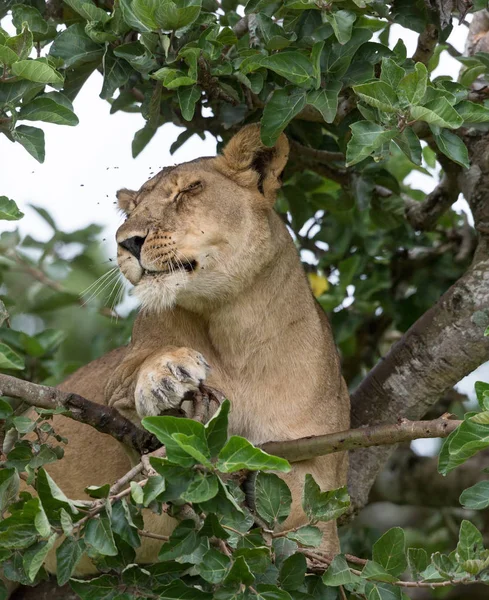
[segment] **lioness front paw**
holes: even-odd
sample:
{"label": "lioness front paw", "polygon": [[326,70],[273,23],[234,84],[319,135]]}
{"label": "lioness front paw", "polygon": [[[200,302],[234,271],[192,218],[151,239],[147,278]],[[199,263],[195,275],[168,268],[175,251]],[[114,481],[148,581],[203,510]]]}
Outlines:
{"label": "lioness front paw", "polygon": [[140,418],[159,415],[166,412],[180,409],[184,401],[191,399],[194,392],[198,391],[199,387],[205,380],[210,370],[210,366],[205,359],[199,352],[186,348],[181,348],[166,354],[150,359],[141,367],[135,390],[135,403],[137,412]]}

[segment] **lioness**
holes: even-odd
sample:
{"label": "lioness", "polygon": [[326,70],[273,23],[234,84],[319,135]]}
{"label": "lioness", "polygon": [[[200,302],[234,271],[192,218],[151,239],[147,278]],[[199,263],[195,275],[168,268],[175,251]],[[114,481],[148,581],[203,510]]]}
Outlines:
{"label": "lioness", "polygon": [[[328,321],[312,294],[290,234],[273,207],[290,146],[283,134],[273,149],[262,145],[258,126],[250,124],[233,137],[220,157],[204,158],[164,169],[135,192],[123,189],[118,194],[119,205],[128,217],[117,233],[118,261],[122,273],[132,284],[143,307],[135,323],[131,343],[112,352],[76,372],[60,387],[116,408],[136,424],[147,415],[156,415],[180,405],[187,393],[196,390],[202,381],[222,391],[231,401],[230,432],[244,436],[257,445],[272,440],[285,440],[349,429],[349,399]],[[82,498],[84,486],[113,482],[131,468],[125,453],[114,439],[59,415],[53,426],[69,440],[63,460],[48,467],[51,475],[69,497]],[[291,472],[284,477],[293,494],[293,510],[282,528],[292,528],[307,521],[300,503],[305,473],[311,473],[324,491],[346,484],[347,455],[335,454],[295,464]],[[175,523],[171,518],[147,513],[145,528],[168,535]],[[334,554],[339,548],[335,522],[324,524],[323,550]],[[137,558],[139,562],[153,562],[162,543],[145,538]],[[91,571],[88,561],[77,572]]]}

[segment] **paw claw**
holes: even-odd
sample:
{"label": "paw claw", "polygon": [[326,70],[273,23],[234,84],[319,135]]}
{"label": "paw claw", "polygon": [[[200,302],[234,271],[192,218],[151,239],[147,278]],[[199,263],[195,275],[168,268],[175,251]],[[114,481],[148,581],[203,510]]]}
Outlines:
{"label": "paw claw", "polygon": [[180,407],[185,400],[191,400],[196,392],[205,380],[210,368],[204,357],[199,353],[182,347],[173,354],[155,358],[142,367],[137,381],[135,397],[137,412],[141,418],[150,415],[161,414]]}

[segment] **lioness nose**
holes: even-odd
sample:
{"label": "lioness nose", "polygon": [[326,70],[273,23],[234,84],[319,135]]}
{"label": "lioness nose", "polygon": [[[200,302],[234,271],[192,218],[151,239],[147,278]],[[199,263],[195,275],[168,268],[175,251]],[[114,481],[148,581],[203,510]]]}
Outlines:
{"label": "lioness nose", "polygon": [[139,260],[140,259],[141,251],[143,245],[146,238],[145,237],[135,236],[122,241],[119,245],[127,250],[135,257]]}

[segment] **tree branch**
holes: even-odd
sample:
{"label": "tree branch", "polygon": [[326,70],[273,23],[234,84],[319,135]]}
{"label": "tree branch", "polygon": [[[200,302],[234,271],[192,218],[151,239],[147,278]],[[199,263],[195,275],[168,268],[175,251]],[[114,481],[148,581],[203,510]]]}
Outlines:
{"label": "tree branch", "polygon": [[[403,419],[394,424],[373,426],[324,435],[284,441],[272,441],[261,445],[262,449],[269,453],[281,456],[292,462],[296,462],[314,457],[357,448],[366,448],[372,446],[394,444],[421,438],[447,437],[461,422],[447,419],[446,415],[432,421],[410,421]],[[70,412],[67,416],[91,426],[136,449],[140,454],[160,448],[161,444],[149,433],[139,428],[124,417],[115,409],[88,400],[76,394],[67,393],[55,388],[32,383],[8,375],[0,374],[0,394],[22,399],[30,405],[48,409],[55,409],[61,406]],[[114,494],[131,479],[141,473],[145,467],[146,462],[142,461],[113,486],[110,492]],[[212,399],[219,398],[219,392],[207,387]]]}
{"label": "tree branch", "polygon": [[289,142],[292,150],[301,156],[309,158],[320,163],[328,165],[332,162],[345,162],[345,157],[342,152],[334,152],[323,150],[319,150],[305,146],[291,139]]}
{"label": "tree branch", "polygon": [[373,446],[390,445],[422,438],[443,438],[448,436],[462,421],[450,420],[444,416],[435,420],[429,421],[410,421],[405,418],[394,424],[376,425],[318,436],[312,436],[298,439],[279,442],[274,441],[263,444],[261,448],[268,453],[280,456],[292,462],[304,460],[323,455],[360,448],[367,448]]}
{"label": "tree branch", "polygon": [[416,455],[407,445],[399,447],[389,460],[385,468],[378,477],[369,497],[369,502],[379,502],[386,501],[400,505],[422,506],[430,508],[451,507],[460,508],[460,495],[464,490],[489,477],[483,470],[489,465],[489,453],[484,451],[476,454],[445,477],[438,476],[438,457],[425,457]]}
{"label": "tree branch", "polygon": [[431,193],[430,192],[422,202],[418,202],[409,198],[405,198],[405,216],[412,227],[416,230],[421,230],[428,231],[432,229],[436,222],[450,207],[457,199],[460,192],[460,188],[458,182],[458,178],[461,173],[461,168],[454,164],[450,168],[445,171],[440,182]]}
{"label": "tree branch", "polygon": [[428,24],[424,31],[419,36],[416,50],[412,58],[413,62],[421,62],[426,65],[427,65],[433,54],[438,41],[438,31],[435,25],[431,24]]}
{"label": "tree branch", "polygon": [[102,433],[108,434],[126,445],[135,449],[141,454],[158,448],[161,444],[152,434],[139,428],[113,408],[90,401],[77,394],[68,393],[52,387],[32,383],[4,374],[0,374],[0,394],[23,400],[32,406],[51,410],[62,407],[69,411],[68,416],[77,421],[90,425]]}
{"label": "tree branch", "polygon": [[[419,419],[444,394],[465,376],[489,359],[489,339],[483,334],[489,323],[487,300],[489,293],[489,166],[489,133],[482,131],[469,130],[462,136],[468,148],[471,167],[459,176],[460,187],[471,208],[479,238],[472,266],[440,299],[437,304],[424,314],[367,376],[352,396],[352,421],[354,426],[389,422],[400,415],[412,419]],[[394,448],[377,448],[353,452],[350,469],[350,490],[354,504],[359,508],[367,502],[370,488]],[[474,17],[469,38],[469,52],[482,49],[475,43],[489,26],[489,18],[485,12],[481,19]]]}

